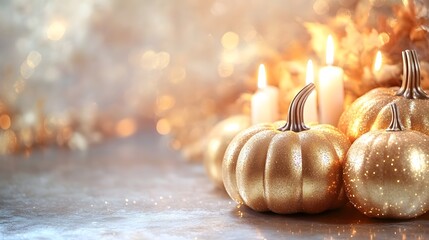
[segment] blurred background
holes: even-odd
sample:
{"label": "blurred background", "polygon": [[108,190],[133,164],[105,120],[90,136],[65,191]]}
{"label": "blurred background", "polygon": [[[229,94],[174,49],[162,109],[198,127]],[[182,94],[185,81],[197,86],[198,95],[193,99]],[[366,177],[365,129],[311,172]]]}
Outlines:
{"label": "blurred background", "polygon": [[[382,82],[366,84],[365,69],[371,67],[377,49],[385,50],[386,62],[394,65],[400,61],[400,51],[408,47],[411,31],[427,22],[427,11],[424,1],[410,1],[376,0],[364,1],[350,0],[261,1],[212,0],[204,1],[191,0],[181,1],[156,0],[152,1],[83,0],[79,1],[43,1],[15,0],[0,2],[0,50],[2,54],[0,62],[0,154],[21,153],[29,155],[34,148],[57,146],[82,150],[110,138],[127,137],[139,132],[156,130],[159,134],[168,136],[174,149],[189,150],[188,157],[192,157],[198,151],[202,136],[219,120],[232,114],[248,113],[249,94],[256,90],[256,69],[261,62],[267,63],[268,82],[279,87],[283,94],[281,105],[287,106],[292,94],[304,84],[305,63],[310,57],[319,65],[323,64],[323,49],[327,33],[333,33],[338,45],[338,64],[346,70],[345,86],[349,98],[354,99],[367,90],[376,86],[397,84],[398,76]],[[416,47],[427,48],[427,38],[423,44],[417,37]],[[423,53],[422,60],[428,59]],[[282,115],[288,107],[283,108]]]}

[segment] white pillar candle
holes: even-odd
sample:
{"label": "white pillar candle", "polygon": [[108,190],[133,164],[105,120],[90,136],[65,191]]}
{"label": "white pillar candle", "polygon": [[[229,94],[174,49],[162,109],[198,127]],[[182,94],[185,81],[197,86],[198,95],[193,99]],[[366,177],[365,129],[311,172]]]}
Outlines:
{"label": "white pillar candle", "polygon": [[319,70],[318,96],[319,102],[319,119],[320,123],[325,123],[330,124],[336,126],[341,115],[343,111],[344,94],[343,71],[341,67],[333,66],[334,58],[334,47],[333,40],[330,34],[327,41],[326,56],[326,60],[327,66],[323,67]]}
{"label": "white pillar candle", "polygon": [[270,123],[278,120],[278,88],[271,86],[267,85],[266,73],[265,68],[263,64],[259,65],[258,78],[258,89],[252,97],[251,102],[251,116],[252,124],[265,123]]}
{"label": "white pillar candle", "polygon": [[[304,107],[304,122],[318,122],[318,118],[317,99],[317,95],[316,91],[313,91],[308,97]],[[314,69],[312,60],[308,60],[307,64],[306,75],[306,85],[310,83],[314,83]]]}

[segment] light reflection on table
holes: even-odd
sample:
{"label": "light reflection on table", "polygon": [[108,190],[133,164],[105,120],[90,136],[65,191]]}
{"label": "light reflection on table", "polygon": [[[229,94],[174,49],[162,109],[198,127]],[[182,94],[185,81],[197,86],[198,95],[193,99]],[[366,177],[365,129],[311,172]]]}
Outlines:
{"label": "light reflection on table", "polygon": [[270,239],[286,238],[331,239],[429,239],[429,214],[407,221],[394,221],[371,219],[364,216],[349,205],[341,209],[316,215],[296,214],[287,216],[270,213],[257,213],[243,206],[238,206],[230,200],[224,191],[214,188],[206,176],[202,165],[186,163],[178,153],[168,149],[166,141],[152,132],[145,132],[132,138],[112,141],[90,148],[88,152],[72,152],[61,149],[48,149],[37,151],[28,159],[23,156],[0,157],[0,238],[8,239],[37,238],[41,237],[52,238],[60,237],[74,239],[83,236],[87,239],[131,238],[136,239]]}

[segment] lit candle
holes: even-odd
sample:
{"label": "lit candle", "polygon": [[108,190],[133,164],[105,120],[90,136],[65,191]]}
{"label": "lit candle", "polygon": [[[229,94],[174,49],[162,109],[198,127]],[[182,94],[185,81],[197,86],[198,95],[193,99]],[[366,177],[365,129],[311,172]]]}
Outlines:
{"label": "lit candle", "polygon": [[330,124],[336,126],[341,115],[343,111],[344,94],[343,71],[341,67],[333,66],[334,60],[334,47],[333,40],[330,34],[327,40],[326,55],[326,60],[327,66],[322,67],[319,71],[319,82],[318,86],[319,108],[320,113],[319,117],[320,123],[325,123]]}
{"label": "lit candle", "polygon": [[252,124],[263,123],[270,123],[278,119],[278,88],[272,86],[268,86],[267,83],[265,67],[262,63],[259,67],[258,76],[258,89],[256,93],[252,96],[251,103],[251,116]]}
{"label": "lit candle", "polygon": [[[317,98],[316,92],[314,90],[309,96],[305,104],[304,109],[304,121],[307,122],[318,122]],[[313,83],[314,83],[314,69],[312,60],[308,60],[307,64],[306,79],[306,84]]]}

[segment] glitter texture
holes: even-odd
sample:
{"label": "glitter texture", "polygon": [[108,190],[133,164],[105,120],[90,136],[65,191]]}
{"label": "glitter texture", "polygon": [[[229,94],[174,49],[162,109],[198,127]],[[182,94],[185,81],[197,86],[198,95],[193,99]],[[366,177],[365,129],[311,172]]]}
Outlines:
{"label": "glitter texture", "polygon": [[315,125],[308,128],[303,124],[303,106],[314,85],[310,84],[297,94],[292,102],[289,111],[288,123],[279,122],[254,126],[238,134],[227,148],[224,159],[222,172],[225,187],[230,197],[238,203],[243,203],[256,211],[271,211],[276,213],[287,214],[300,212],[317,213],[330,209],[338,208],[347,201],[343,190],[342,171],[343,161],[350,144],[346,136],[330,125]]}
{"label": "glitter texture", "polygon": [[[429,210],[429,151],[428,147],[429,140],[428,136],[419,132],[411,130],[383,130],[373,131],[363,135],[354,142],[350,148],[347,154],[344,170],[344,178],[347,195],[351,202],[356,208],[367,216],[379,218],[396,218],[405,219],[420,216]],[[393,118],[398,118],[395,112]]]}
{"label": "glitter texture", "polygon": [[338,128],[347,135],[352,142],[365,133],[374,130],[386,129],[389,125],[391,118],[389,112],[389,104],[395,103],[401,111],[400,119],[405,128],[416,130],[429,135],[429,105],[429,99],[420,86],[420,66],[417,57],[416,51],[405,50],[403,54],[404,69],[403,84],[401,88],[396,87],[388,88],[377,88],[372,90],[355,101],[342,115],[339,121]]}

